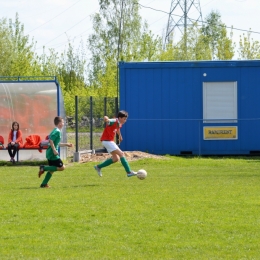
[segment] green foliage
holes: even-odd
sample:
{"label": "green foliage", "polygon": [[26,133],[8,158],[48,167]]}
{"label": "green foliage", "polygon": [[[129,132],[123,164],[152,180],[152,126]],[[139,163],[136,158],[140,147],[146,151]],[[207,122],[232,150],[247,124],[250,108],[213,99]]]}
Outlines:
{"label": "green foliage", "polygon": [[220,14],[216,12],[212,12],[209,16],[207,16],[205,25],[200,29],[196,23],[191,26],[187,28],[186,33],[184,33],[180,40],[176,43],[173,42],[173,34],[172,36],[172,40],[160,54],[160,60],[210,60],[215,59],[224,60],[228,60],[233,58],[235,45],[232,40],[232,31],[231,33],[231,37],[227,37],[227,32],[225,26],[220,19]]}
{"label": "green foliage", "polygon": [[221,37],[221,32],[224,25],[221,21],[221,17],[218,11],[213,11],[206,17],[205,22],[206,23],[202,25],[201,31],[204,36],[206,36],[204,39],[207,44],[209,44],[209,46],[211,50],[212,55],[212,59],[216,58],[215,57],[217,46],[217,44],[219,40]]}
{"label": "green foliage", "polygon": [[[201,31],[204,36],[204,40],[206,44],[208,44],[211,51],[212,60],[213,59],[218,59],[222,60],[227,59],[231,59],[234,55],[234,45],[231,38],[228,38],[225,24],[221,22],[221,17],[220,13],[216,11],[212,11],[206,18],[205,20],[205,24],[202,26]],[[231,34],[232,36],[232,31]]]}
{"label": "green foliage", "polygon": [[85,70],[86,60],[84,47],[82,45],[76,50],[74,50],[72,44],[70,43],[67,51],[61,54],[61,55],[58,66],[59,70],[58,72],[59,76],[66,84],[64,88],[65,91],[73,91],[76,89],[82,89],[86,87],[85,82]]}
{"label": "green foliage", "polygon": [[35,71],[39,72],[40,68],[38,65],[34,52],[34,42],[29,42],[29,36],[24,34],[24,26],[20,23],[19,18],[17,14],[14,22],[11,18],[8,23],[6,18],[1,20],[0,21],[0,63],[1,61],[0,74],[2,76],[32,76]]}
{"label": "green foliage", "polygon": [[38,167],[1,167],[0,194],[1,198],[0,219],[1,224],[0,249],[1,259],[158,259],[259,259],[260,224],[259,219],[259,158],[219,158],[173,157],[167,156],[164,160],[151,159],[129,162],[132,169],[147,169],[148,176],[143,182],[134,177],[127,178],[121,164],[117,163],[103,169],[103,178],[98,177],[93,168],[94,163],[67,165],[65,172],[56,172],[50,181],[51,189],[39,189],[42,180],[37,177]]}
{"label": "green foliage", "polygon": [[[59,60],[59,54],[53,49],[49,49],[48,52],[49,54],[47,55],[45,51],[46,51],[44,47],[42,55],[38,56],[37,57],[38,63],[40,64],[41,74],[45,76],[49,76],[51,75],[58,76]],[[62,80],[60,79],[59,79],[60,81]]]}
{"label": "green foliage", "polygon": [[[44,47],[41,55],[35,54],[36,43],[24,34],[24,25],[19,21],[18,13],[14,20],[0,19],[0,76],[57,76],[63,92],[66,114],[75,115],[75,96],[114,97],[119,96],[118,73],[118,61],[163,61],[186,60],[231,60],[234,56],[235,44],[232,39],[232,29],[229,37],[225,25],[221,20],[221,15],[217,12],[213,11],[206,17],[205,22],[201,29],[195,24],[187,29],[182,37],[177,43],[171,42],[163,49],[162,38],[153,34],[149,28],[147,22],[143,21],[139,13],[139,6],[136,0],[99,0],[100,11],[92,17],[94,33],[89,37],[87,47],[83,42],[76,48],[72,42],[68,41],[68,47],[60,54],[53,49],[46,50]],[[238,53],[240,59],[260,59],[260,43],[252,39],[250,32],[240,37]],[[86,47],[90,51],[91,57],[88,61]],[[82,109],[79,113],[84,114]],[[95,113],[100,114],[102,107],[100,111]]]}
{"label": "green foliage", "polygon": [[255,41],[253,40],[255,39],[251,38],[251,34],[252,33],[248,32],[247,35],[240,36],[239,47],[238,54],[239,52],[239,59],[247,60],[250,59],[260,59],[260,45],[259,41]]}
{"label": "green foliage", "polygon": [[168,61],[175,60],[206,60],[211,59],[210,49],[204,40],[204,36],[202,35],[200,30],[195,23],[193,26],[189,27],[186,34],[181,37],[180,41],[175,44],[173,40],[168,44],[166,45],[166,49],[161,52],[160,56],[160,60]]}
{"label": "green foliage", "polygon": [[101,96],[117,96],[117,65],[118,61],[140,61],[145,59],[149,60],[153,60],[157,58],[158,48],[160,42],[158,38],[154,37],[148,29],[147,23],[142,24],[142,19],[139,14],[139,6],[137,5],[135,0],[100,0],[100,12],[96,14],[92,17],[93,23],[93,29],[94,33],[89,37],[88,41],[89,49],[91,53],[91,59],[89,69],[88,78],[89,82],[95,93]]}
{"label": "green foliage", "polygon": [[56,75],[61,86],[63,93],[65,108],[67,115],[75,115],[75,96],[85,96],[89,95],[89,92],[85,82],[85,72],[86,58],[84,53],[84,49],[81,45],[78,49],[74,50],[72,45],[73,44],[69,43],[68,49],[59,55],[54,49],[49,49],[49,56],[45,52],[40,56],[38,58],[38,63],[41,64],[41,73],[46,76],[47,75]]}
{"label": "green foliage", "polygon": [[75,95],[88,95],[88,89],[85,82],[85,70],[86,60],[83,47],[81,46],[76,50],[73,49],[72,44],[69,44],[68,50],[59,55],[54,49],[49,49],[47,55],[44,47],[42,55],[36,55],[34,52],[34,42],[30,42],[29,36],[24,35],[24,27],[19,20],[18,14],[17,14],[14,23],[10,18],[9,24],[5,18],[0,21],[0,60],[1,64],[0,71],[0,76],[57,76],[63,92],[66,112],[69,114],[75,114]]}
{"label": "green foliage", "polygon": [[117,76],[117,67],[115,62],[110,60],[107,60],[106,62],[106,66],[103,71],[100,70],[97,75],[97,80],[100,84],[100,87],[96,88],[95,95],[99,96],[108,97],[116,97],[118,93],[117,92],[117,86],[116,82]]}
{"label": "green foliage", "polygon": [[194,26],[188,28],[187,33],[188,34],[183,35],[182,39],[176,44],[176,49],[175,53],[174,60],[207,60],[211,58],[209,46],[205,43],[204,38],[196,24],[192,25]]}
{"label": "green foliage", "polygon": [[231,38],[227,37],[227,32],[225,27],[222,27],[221,34],[221,36],[218,41],[217,45],[217,49],[216,58],[219,60],[232,60],[232,59],[234,56],[235,52],[234,50],[236,45],[232,40],[233,33],[231,31],[230,37]]}

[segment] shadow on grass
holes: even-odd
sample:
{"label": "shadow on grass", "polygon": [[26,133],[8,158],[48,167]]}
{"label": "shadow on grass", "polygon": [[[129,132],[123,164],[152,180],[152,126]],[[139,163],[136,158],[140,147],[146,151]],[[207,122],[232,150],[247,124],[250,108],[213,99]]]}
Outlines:
{"label": "shadow on grass", "polygon": [[68,188],[77,188],[92,187],[97,187],[101,185],[98,184],[85,184],[83,185],[66,186],[52,186],[49,188],[40,188],[40,186],[30,187],[20,187],[17,189],[23,190],[27,190],[42,189],[53,189],[57,188],[58,189],[63,188],[61,189]]}
{"label": "shadow on grass", "polygon": [[11,167],[20,166],[18,167],[23,166],[33,166],[48,165],[48,163],[45,159],[44,161],[21,161],[13,163],[9,161],[0,161],[0,166],[9,166]]}
{"label": "shadow on grass", "polygon": [[101,185],[98,184],[85,184],[83,185],[66,186],[61,187],[63,188],[75,188],[90,187],[97,187]]}
{"label": "shadow on grass", "polygon": [[241,160],[246,160],[256,162],[256,161],[260,161],[260,156],[254,155],[219,155],[200,155],[202,156],[196,155],[166,155],[164,156],[171,157],[176,157],[188,159],[201,158],[213,159],[218,160],[228,159]]}

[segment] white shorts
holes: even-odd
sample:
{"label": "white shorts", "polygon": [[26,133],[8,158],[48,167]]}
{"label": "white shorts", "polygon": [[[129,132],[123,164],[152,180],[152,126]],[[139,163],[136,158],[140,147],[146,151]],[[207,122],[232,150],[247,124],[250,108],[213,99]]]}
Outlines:
{"label": "white shorts", "polygon": [[108,153],[110,153],[116,150],[120,150],[120,149],[117,144],[113,141],[102,141],[102,145],[107,149]]}

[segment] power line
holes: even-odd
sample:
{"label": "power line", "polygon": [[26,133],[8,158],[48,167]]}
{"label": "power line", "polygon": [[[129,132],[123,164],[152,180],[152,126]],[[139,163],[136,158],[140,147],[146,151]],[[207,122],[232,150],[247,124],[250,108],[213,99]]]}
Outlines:
{"label": "power line", "polygon": [[[52,39],[46,43],[45,44],[45,45],[53,41],[63,35],[70,30],[80,23],[85,20],[88,16],[86,16],[80,21],[75,24],[67,30],[61,34]],[[223,25],[219,25],[233,30],[244,32],[249,32],[255,34],[260,34],[260,32],[242,29],[230,26]],[[143,5],[139,3],[135,3],[137,4],[141,7],[143,8],[150,9],[156,12],[160,12],[166,15],[169,15],[170,13],[166,11],[158,9],[148,6]],[[42,26],[58,17],[60,15],[81,1],[82,0],[79,0],[74,4],[50,20],[43,24],[37,27],[30,31],[31,32]],[[83,35],[87,34],[88,31],[92,29],[90,27],[89,29],[74,37],[72,38],[75,39],[76,39],[83,36]],[[53,46],[57,45],[61,46],[64,45],[68,43],[68,40],[55,44],[51,45]],[[208,23],[202,20],[203,21],[199,21],[203,24],[208,24]],[[172,14],[170,14],[177,17],[181,17],[183,16]],[[162,19],[163,17],[153,23],[153,24]],[[215,0],[213,0],[206,4],[207,5],[213,1]],[[195,19],[191,19],[190,17],[190,20],[196,21]],[[36,49],[41,49],[43,45],[39,48]],[[150,3],[154,1],[149,2]]]}
{"label": "power line", "polygon": [[[65,34],[70,30],[75,27],[90,16],[92,15],[90,14],[86,16],[81,20],[72,26],[64,32],[52,39],[40,47],[38,48],[36,48],[36,50],[40,49],[49,43],[55,40],[61,36]],[[93,28],[91,27],[74,37],[73,36],[73,40],[74,40],[83,36],[90,30]],[[59,45],[59,47],[63,45],[67,44],[68,40],[65,41],[51,45],[52,46]],[[92,13],[96,11],[97,9],[92,12]],[[79,2],[78,0],[77,4]]]}
{"label": "power line", "polygon": [[[81,33],[73,37],[73,41],[74,40],[83,36],[87,34],[88,31],[92,29],[92,27],[88,28],[87,30],[85,30]],[[59,43],[53,44],[48,47],[50,47],[58,45],[58,47],[62,47],[60,46],[64,45],[68,43],[68,40],[60,42]],[[36,48],[36,50],[40,49],[44,46],[47,44],[45,44],[38,48]],[[65,32],[60,35],[59,36],[59,37],[64,34],[66,34],[67,31]],[[48,43],[52,41],[52,40],[48,42]],[[55,39],[58,38],[57,36]]]}
{"label": "power line", "polygon": [[[249,30],[242,29],[230,26],[223,25],[219,25],[230,29],[231,29],[239,31],[248,32],[258,34],[260,34],[260,32],[253,31]],[[158,9],[147,6],[141,5],[143,4],[135,3],[137,4],[144,8],[150,9],[157,12],[161,12],[166,14],[168,15],[171,13]],[[181,18],[183,16],[172,14],[170,15],[176,16]],[[208,24],[208,23],[202,20],[203,21],[198,21],[204,24]],[[193,20],[195,22],[198,20],[192,19],[190,17],[190,20]]]}
{"label": "power line", "polygon": [[54,38],[46,43],[45,44],[45,45],[53,41],[61,36],[62,35],[67,33],[65,32],[67,32],[76,26],[87,18],[89,17],[89,15],[85,17],[82,19],[82,20],[75,24],[66,31]]}
{"label": "power line", "polygon": [[82,0],[80,0],[78,1],[66,9],[62,12],[57,15],[51,19],[37,27],[28,32],[29,33],[30,33],[35,30],[39,28],[53,20],[68,10],[81,1]]}
{"label": "power line", "polygon": [[164,13],[168,15],[169,15],[169,12],[168,12],[161,10],[146,6],[143,5],[139,3],[135,3],[142,7],[156,11]]}

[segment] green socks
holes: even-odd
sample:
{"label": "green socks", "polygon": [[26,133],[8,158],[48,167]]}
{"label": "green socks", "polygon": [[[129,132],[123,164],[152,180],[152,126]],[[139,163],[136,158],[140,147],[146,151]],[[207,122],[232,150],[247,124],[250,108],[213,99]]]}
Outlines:
{"label": "green socks", "polygon": [[[131,172],[130,166],[129,165],[125,157],[121,157],[120,160],[127,173]],[[100,169],[108,166],[112,164],[113,162],[114,161],[110,158],[106,160],[105,161],[98,165],[96,166]]]}
{"label": "green socks", "polygon": [[114,161],[110,158],[106,160],[105,161],[98,165],[96,166],[100,169],[104,167],[106,167],[112,164],[113,162]]}
{"label": "green socks", "polygon": [[55,166],[44,166],[44,171],[47,171],[52,172],[57,171],[57,167]]}
{"label": "green socks", "polygon": [[121,157],[120,160],[122,164],[125,169],[125,170],[127,173],[131,172],[130,166],[129,166],[128,162],[125,157]]}
{"label": "green socks", "polygon": [[52,176],[52,174],[48,171],[42,183],[42,185],[46,185],[48,183]]}

